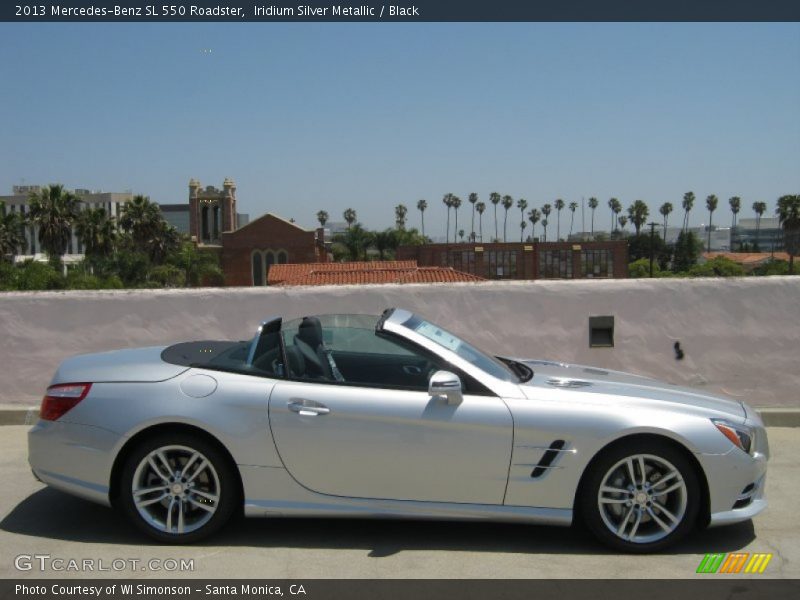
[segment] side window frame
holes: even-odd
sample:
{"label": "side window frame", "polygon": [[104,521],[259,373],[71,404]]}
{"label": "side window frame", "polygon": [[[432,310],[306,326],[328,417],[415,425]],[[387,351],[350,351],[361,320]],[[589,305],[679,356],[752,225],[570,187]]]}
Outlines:
{"label": "side window frame", "polygon": [[[375,331],[375,336],[402,347],[416,357],[423,358],[432,363],[440,369],[451,371],[461,379],[465,394],[481,396],[499,397],[493,392],[474,378],[436,354],[401,337],[391,332],[383,331]],[[384,385],[365,382],[347,381],[338,381],[327,379],[310,379],[291,375],[287,355],[285,335],[291,334],[281,326],[279,338],[282,352],[284,374],[281,380],[303,383],[327,385],[343,387],[355,387],[367,389],[385,389],[390,390],[427,393],[427,385],[422,389],[410,386]],[[375,355],[384,355],[376,352]]]}

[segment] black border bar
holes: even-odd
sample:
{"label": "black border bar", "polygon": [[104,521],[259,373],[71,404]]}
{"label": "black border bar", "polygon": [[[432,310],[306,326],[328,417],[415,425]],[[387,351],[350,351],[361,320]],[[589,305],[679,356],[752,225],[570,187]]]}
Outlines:
{"label": "black border bar", "polygon": [[[725,579],[709,575],[707,579],[693,580],[459,580],[452,579],[438,580],[288,580],[96,579],[7,579],[0,582],[0,599],[66,600],[73,598],[91,598],[97,600],[165,600],[169,599],[192,600],[215,598],[233,598],[301,600],[442,600],[518,600],[602,600],[608,598],[646,598],[650,600],[700,599],[705,600],[780,600],[800,597],[800,579],[731,578]],[[246,590],[245,585],[250,590],[261,588],[271,591],[261,594]]]}
{"label": "black border bar", "polygon": [[0,2],[0,22],[167,22],[171,21],[287,22],[574,22],[759,22],[800,21],[800,1],[796,0],[411,0],[394,4],[384,4],[370,0],[348,3],[314,0],[220,0],[216,1],[150,0],[45,0]]}

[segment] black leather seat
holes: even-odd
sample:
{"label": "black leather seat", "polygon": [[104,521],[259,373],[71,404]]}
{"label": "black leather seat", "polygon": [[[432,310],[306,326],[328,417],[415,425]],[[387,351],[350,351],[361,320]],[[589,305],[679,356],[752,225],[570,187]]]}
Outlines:
{"label": "black leather seat", "polygon": [[335,380],[324,346],[321,322],[317,317],[305,317],[302,321],[294,338],[295,347],[300,351],[305,364],[305,377],[320,378],[332,381]]}

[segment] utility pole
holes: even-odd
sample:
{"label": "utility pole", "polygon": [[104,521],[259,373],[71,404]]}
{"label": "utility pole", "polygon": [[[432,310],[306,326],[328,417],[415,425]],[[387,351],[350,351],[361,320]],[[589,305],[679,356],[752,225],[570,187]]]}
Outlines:
{"label": "utility pole", "polygon": [[652,222],[648,224],[651,230],[650,233],[650,252],[649,273],[649,277],[653,279],[654,261],[654,245],[655,229],[659,224]]}

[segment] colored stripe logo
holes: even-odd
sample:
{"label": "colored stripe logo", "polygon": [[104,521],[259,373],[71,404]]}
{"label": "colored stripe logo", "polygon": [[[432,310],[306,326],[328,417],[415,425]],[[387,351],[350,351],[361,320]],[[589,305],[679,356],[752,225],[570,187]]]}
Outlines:
{"label": "colored stripe logo", "polygon": [[772,553],[735,553],[716,553],[706,554],[697,568],[696,573],[707,574],[737,574],[741,573],[756,574],[760,574],[764,572],[773,555]]}

